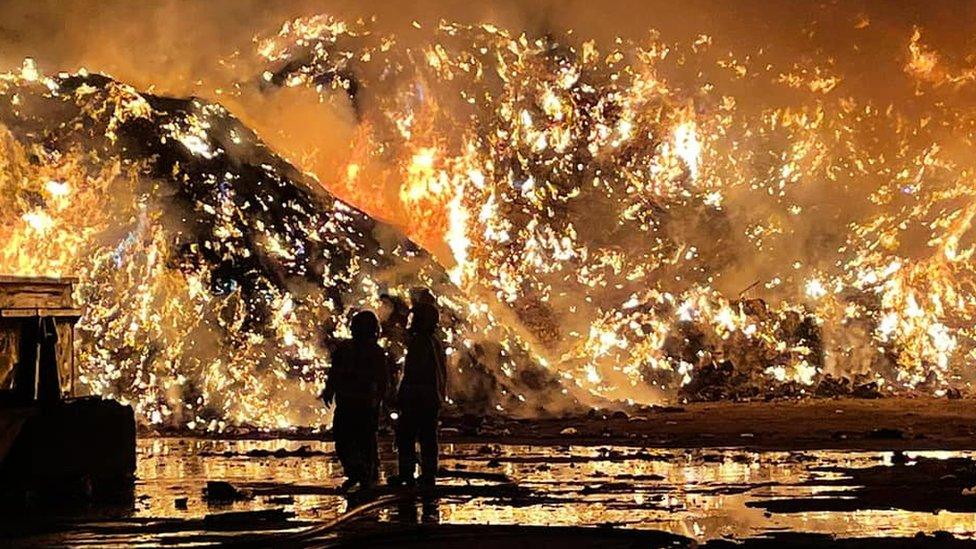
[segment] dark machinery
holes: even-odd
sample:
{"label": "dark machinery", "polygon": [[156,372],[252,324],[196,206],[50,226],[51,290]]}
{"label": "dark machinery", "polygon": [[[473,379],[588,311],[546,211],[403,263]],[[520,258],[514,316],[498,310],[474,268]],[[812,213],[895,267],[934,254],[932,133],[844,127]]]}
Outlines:
{"label": "dark machinery", "polygon": [[74,279],[28,278],[0,276],[0,496],[13,500],[36,494],[66,494],[95,496],[131,493],[135,469],[135,422],[132,408],[112,400],[74,396],[77,382],[74,349],[74,327],[81,314],[72,299]]}

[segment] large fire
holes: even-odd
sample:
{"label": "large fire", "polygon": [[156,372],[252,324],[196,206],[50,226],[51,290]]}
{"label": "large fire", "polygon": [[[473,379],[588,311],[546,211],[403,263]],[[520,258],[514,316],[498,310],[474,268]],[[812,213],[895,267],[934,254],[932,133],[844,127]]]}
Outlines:
{"label": "large fire", "polygon": [[[374,156],[396,154],[405,160],[392,165],[409,234],[430,247],[446,241],[454,279],[468,292],[512,309],[554,369],[600,395],[629,399],[671,394],[704,366],[728,359],[757,384],[795,383],[811,392],[825,374],[869,381],[892,390],[944,390],[970,382],[972,293],[969,264],[972,191],[964,152],[947,150],[935,128],[966,123],[968,112],[939,103],[920,114],[847,96],[829,58],[822,64],[796,63],[786,68],[729,55],[705,56],[713,41],[704,35],[685,48],[651,36],[645,43],[619,42],[608,52],[585,40],[530,39],[496,27],[440,23],[430,44],[416,50],[391,48],[396,36],[373,37],[367,27],[341,25],[322,16],[287,23],[278,34],[258,42],[271,63],[301,60],[285,66],[285,86],[310,86],[325,94],[349,84],[322,75],[360,74],[359,87],[402,85],[397,94],[374,98]],[[905,42],[904,72],[920,87],[965,83],[971,70],[949,71],[916,30]],[[742,83],[764,79],[794,95],[782,106],[739,99]],[[671,83],[663,76],[677,65],[700,66],[716,56],[716,67],[701,72],[697,90]]]}
{"label": "large fire", "polygon": [[[422,46],[406,45],[366,24],[318,16],[289,20],[278,32],[256,37],[253,55],[264,65],[258,90],[223,91],[229,106],[247,111],[247,94],[314,92],[324,101],[339,95],[355,102],[358,121],[346,155],[326,168],[269,135],[270,144],[300,167],[312,168],[324,188],[378,219],[390,220],[436,257],[460,291],[441,291],[442,304],[476,325],[500,331],[502,377],[517,378],[518,362],[542,364],[579,395],[649,403],[695,393],[703,373],[731,364],[736,387],[728,396],[755,396],[782,387],[789,394],[815,393],[827,376],[876,383],[882,390],[935,392],[966,387],[972,378],[974,290],[972,273],[973,163],[968,152],[971,111],[937,99],[919,109],[858,99],[830,61],[770,62],[758,51],[746,56],[722,52],[704,34],[690,44],[669,44],[653,34],[640,44],[619,39],[609,50],[582,38],[532,38],[494,26],[441,23]],[[377,306],[381,289],[404,295],[407,290],[377,279],[370,265],[386,252],[351,245],[352,267],[319,278],[301,292],[268,285],[262,297],[271,317],[268,332],[248,328],[247,304],[217,292],[207,264],[174,269],[174,257],[188,257],[165,229],[167,215],[136,191],[131,166],[112,160],[94,171],[82,151],[33,152],[8,135],[3,145],[0,272],[82,276],[81,296],[92,305],[81,326],[101,343],[86,348],[82,380],[93,393],[118,395],[119,377],[132,378],[122,391],[151,422],[210,427],[246,423],[278,428],[319,419],[315,413],[289,414],[297,401],[310,410],[328,360],[313,323],[337,315],[328,293],[336,278],[354,295],[343,307]],[[206,254],[262,254],[292,272],[303,269],[306,245],[346,236],[303,203],[303,227],[279,227],[247,218],[225,192],[221,203],[198,199],[192,207],[215,223]],[[920,97],[968,84],[973,69],[951,67],[917,32],[904,38],[902,76]],[[197,114],[163,122],[162,132],[203,162],[228,154],[215,143],[220,106],[199,106]],[[98,108],[113,110],[104,134],[109,141],[126,121],[157,118],[157,108],[129,87],[113,86]],[[7,75],[5,99],[17,113],[23,86],[44,87],[56,97],[63,81],[46,77],[29,60],[18,74]],[[207,345],[210,320],[240,337],[225,355],[186,348]],[[186,378],[202,379],[196,403],[179,412],[166,403],[185,398]],[[479,347],[475,332],[451,332],[453,353]],[[782,94],[766,103],[749,100],[754,85]],[[96,90],[81,86],[68,93],[77,103]],[[260,252],[240,247],[242,232],[251,235]],[[129,361],[104,351],[111,346],[130,349]],[[342,336],[342,323],[332,320],[329,336]],[[692,78],[673,81],[666,75],[691,71]],[[439,284],[428,271],[416,283]]]}
{"label": "large fire", "polygon": [[[237,426],[282,429],[322,423],[327,413],[317,398],[328,364],[328,343],[347,334],[348,313],[364,306],[392,316],[414,286],[427,286],[437,291],[453,366],[465,376],[455,378],[453,397],[463,409],[506,411],[539,412],[558,399],[562,407],[573,402],[556,389],[553,397],[527,399],[517,373],[532,376],[532,362],[519,336],[499,325],[486,308],[465,304],[442,271],[411,243],[334,197],[310,192],[300,175],[268,151],[220,106],[188,100],[169,100],[147,95],[103,77],[83,75],[51,77],[8,75],[1,93],[7,100],[0,113],[8,127],[2,138],[3,240],[0,271],[24,275],[78,276],[78,300],[86,306],[80,325],[80,382],[88,392],[131,402],[146,424],[218,431]],[[488,388],[477,385],[492,368],[508,372]],[[403,344],[393,332],[385,342],[396,356]],[[537,376],[531,386],[541,390],[546,380]]]}

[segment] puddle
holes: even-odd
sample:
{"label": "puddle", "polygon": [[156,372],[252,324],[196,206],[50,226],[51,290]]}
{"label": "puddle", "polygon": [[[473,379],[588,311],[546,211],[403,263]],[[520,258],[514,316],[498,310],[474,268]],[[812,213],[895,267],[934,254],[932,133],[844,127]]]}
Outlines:
{"label": "puddle", "polygon": [[[891,464],[891,452],[808,451],[798,452],[747,452],[736,449],[653,450],[609,447],[554,447],[470,444],[444,444],[441,466],[453,475],[440,481],[447,494],[427,504],[380,510],[379,520],[389,522],[423,520],[452,524],[613,526],[665,531],[703,541],[720,538],[745,538],[782,531],[830,534],[839,537],[912,536],[919,532],[948,531],[961,538],[972,538],[976,529],[976,513],[873,510],[798,512],[768,512],[756,503],[787,498],[845,497],[837,492],[857,489],[843,471]],[[304,441],[231,441],[163,438],[140,440],[135,503],[131,508],[101,517],[132,521],[155,519],[198,519],[214,513],[271,509],[283,509],[294,514],[289,527],[336,518],[348,509],[346,499],[334,493],[342,479],[331,443]],[[201,496],[207,480],[222,480],[254,493],[253,499],[220,506],[208,505]],[[974,452],[908,452],[909,457],[973,458]],[[384,472],[393,473],[393,455],[388,444],[382,448]],[[496,486],[504,474],[519,490],[474,489]],[[304,456],[252,456],[255,451],[302,452]],[[185,509],[177,507],[176,500],[187,497]],[[68,532],[60,541],[80,540]]]}

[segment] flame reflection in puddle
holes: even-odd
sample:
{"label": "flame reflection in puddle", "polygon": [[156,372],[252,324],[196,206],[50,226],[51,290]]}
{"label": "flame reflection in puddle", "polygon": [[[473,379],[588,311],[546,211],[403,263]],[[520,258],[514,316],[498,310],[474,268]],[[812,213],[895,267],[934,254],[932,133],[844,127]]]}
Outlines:
{"label": "flame reflection in puddle", "polygon": [[[779,530],[826,533],[844,537],[883,536],[911,536],[918,532],[948,531],[958,536],[971,537],[976,529],[976,514],[943,512],[929,513],[898,510],[860,510],[852,512],[769,513],[746,504],[772,498],[821,497],[824,492],[854,488],[828,484],[845,478],[842,473],[820,470],[829,467],[858,468],[890,463],[890,453],[821,451],[789,452],[751,452],[734,449],[673,450],[612,447],[553,447],[468,444],[444,444],[442,466],[450,474],[440,482],[447,487],[495,484],[493,479],[475,478],[480,473],[504,474],[522,490],[517,495],[482,492],[444,496],[424,512],[426,518],[452,524],[599,525],[662,530],[702,540],[725,537],[744,538]],[[233,441],[161,438],[140,440],[135,517],[196,518],[215,512],[285,508],[301,520],[327,520],[346,511],[347,502],[333,492],[343,478],[329,443],[302,441]],[[223,480],[254,493],[253,499],[218,507],[210,506],[200,497],[207,480]],[[970,457],[968,452],[910,452],[911,456]],[[277,450],[297,451],[305,446],[304,455],[280,457],[254,455]],[[389,475],[393,470],[391,447],[383,445],[383,469]],[[398,512],[383,511],[379,520],[400,520]],[[187,496],[186,509],[176,509],[175,500]]]}

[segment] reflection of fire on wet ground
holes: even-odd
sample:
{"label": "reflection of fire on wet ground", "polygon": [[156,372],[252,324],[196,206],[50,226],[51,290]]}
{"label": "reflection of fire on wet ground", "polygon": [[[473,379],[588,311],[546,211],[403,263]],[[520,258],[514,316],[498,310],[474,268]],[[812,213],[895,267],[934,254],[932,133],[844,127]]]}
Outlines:
{"label": "reflection of fire on wet ground", "polygon": [[[966,487],[976,483],[976,469],[971,452],[907,452],[907,463],[891,452],[756,452],[733,449],[649,449],[606,446],[527,446],[470,443],[445,445],[442,484],[429,498],[397,500],[381,488],[372,499],[381,501],[372,511],[339,526],[340,536],[363,536],[372,531],[408,528],[414,522],[445,525],[580,526],[661,531],[701,541],[725,538],[744,539],[781,531],[829,534],[845,538],[888,536],[903,537],[946,531],[959,538],[970,538],[976,530],[976,499]],[[138,479],[133,506],[77,516],[67,515],[22,532],[30,542],[111,542],[210,541],[263,534],[298,535],[306,528],[320,528],[349,511],[352,504],[335,491],[342,477],[329,443],[302,441],[235,441],[168,438],[140,440]],[[202,494],[207,481],[227,481],[241,493],[237,501],[207,502]],[[937,499],[912,498],[906,502],[905,493],[932,491],[932,486],[944,486]],[[384,447],[385,468],[392,467],[390,448]]]}

